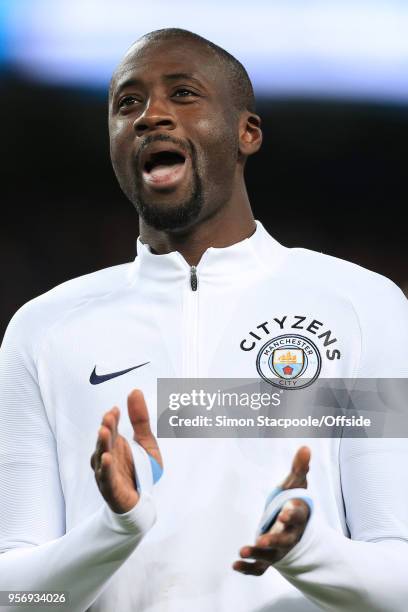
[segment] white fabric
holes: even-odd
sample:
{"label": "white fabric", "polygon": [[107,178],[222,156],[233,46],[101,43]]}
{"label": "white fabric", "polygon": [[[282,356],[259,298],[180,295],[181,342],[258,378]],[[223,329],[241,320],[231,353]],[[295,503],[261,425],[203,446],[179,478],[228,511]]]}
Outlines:
{"label": "white fabric", "polygon": [[[266,340],[285,333],[297,333],[315,342],[322,356],[322,377],[402,377],[408,374],[408,320],[406,299],[391,281],[349,263],[306,250],[282,248],[259,224],[252,237],[225,249],[208,248],[197,267],[198,291],[190,290],[190,268],[180,254],[154,255],[138,242],[138,256],[133,263],[104,270],[63,284],[25,305],[11,321],[0,352],[0,552],[0,589],[69,590],[71,610],[99,612],[302,612],[315,609],[405,612],[408,584],[403,573],[408,561],[408,496],[405,471],[408,455],[405,439],[159,439],[166,470],[151,492],[158,517],[154,526],[153,500],[147,490],[131,513],[131,525],[108,510],[98,490],[89,464],[102,414],[116,404],[121,408],[120,430],[131,442],[133,436],[126,409],[126,398],[132,387],[144,390],[152,422],[156,427],[156,382],[159,377],[257,378],[256,355]],[[231,571],[241,545],[252,543],[268,492],[287,475],[294,453],[301,444],[309,444],[312,454],[308,492],[315,503],[311,520],[301,541],[275,568],[256,578]],[[147,362],[145,366],[95,386],[88,382],[95,365],[98,375],[116,372]]]}

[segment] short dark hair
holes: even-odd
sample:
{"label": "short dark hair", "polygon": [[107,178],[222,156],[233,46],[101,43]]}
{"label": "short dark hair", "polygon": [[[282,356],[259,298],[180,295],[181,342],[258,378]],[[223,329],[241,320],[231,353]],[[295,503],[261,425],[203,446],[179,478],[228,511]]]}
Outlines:
{"label": "short dark hair", "polygon": [[243,65],[232,55],[221,47],[199,35],[190,31],[179,28],[166,28],[150,32],[142,36],[140,40],[154,41],[161,40],[181,39],[190,40],[203,45],[211,51],[212,51],[222,66],[230,83],[234,106],[240,111],[247,110],[250,112],[255,112],[255,97],[252,84],[248,74]]}

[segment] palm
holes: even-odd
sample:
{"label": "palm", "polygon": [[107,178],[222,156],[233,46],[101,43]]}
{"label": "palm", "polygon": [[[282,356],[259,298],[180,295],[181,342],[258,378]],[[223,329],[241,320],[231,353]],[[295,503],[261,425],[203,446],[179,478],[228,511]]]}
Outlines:
{"label": "palm", "polygon": [[[112,510],[117,513],[125,513],[134,507],[140,498],[136,488],[136,473],[131,449],[126,439],[118,433],[118,427],[120,412],[118,408],[114,407],[104,415],[99,431],[96,449],[91,458],[91,465],[94,470],[97,484],[102,495]],[[133,427],[135,441],[139,443],[162,466],[161,454],[155,438],[150,429],[149,417],[143,394],[135,389],[128,398],[128,407],[129,417]]]}

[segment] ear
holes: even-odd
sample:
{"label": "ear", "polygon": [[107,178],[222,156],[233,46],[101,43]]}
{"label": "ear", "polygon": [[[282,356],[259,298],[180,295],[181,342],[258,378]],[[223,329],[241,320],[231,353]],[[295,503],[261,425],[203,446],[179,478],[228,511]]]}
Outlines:
{"label": "ear", "polygon": [[241,114],[239,122],[239,150],[241,155],[246,156],[252,155],[260,149],[262,141],[261,118],[257,115],[247,111]]}

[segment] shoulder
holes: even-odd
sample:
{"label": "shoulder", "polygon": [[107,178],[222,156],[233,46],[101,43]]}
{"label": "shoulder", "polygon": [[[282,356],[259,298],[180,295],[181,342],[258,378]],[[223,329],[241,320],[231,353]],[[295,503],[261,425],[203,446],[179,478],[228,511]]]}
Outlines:
{"label": "shoulder", "polygon": [[274,262],[273,274],[288,280],[292,286],[299,286],[299,292],[308,288],[320,295],[339,299],[350,303],[357,308],[375,300],[381,305],[384,301],[401,303],[406,307],[408,302],[400,288],[389,278],[349,261],[305,248],[290,248],[279,243],[269,234],[261,224],[257,222],[260,229],[259,247],[263,248],[261,255],[262,260]]}
{"label": "shoulder", "polygon": [[293,273],[300,277],[309,279],[312,284],[317,284],[325,287],[327,291],[335,293],[351,302],[357,309],[369,305],[379,307],[385,304],[397,304],[407,308],[408,302],[400,288],[388,278],[354,263],[338,258],[303,248],[287,249],[288,264]]}
{"label": "shoulder", "polygon": [[339,297],[342,304],[348,303],[354,312],[359,326],[361,341],[360,377],[383,376],[395,377],[407,375],[408,337],[408,301],[401,289],[388,278],[357,265],[337,258],[301,249],[293,249],[297,271],[302,277],[312,276],[321,289],[319,294],[324,295],[330,301],[331,296]]}
{"label": "shoulder", "polygon": [[132,282],[132,268],[135,263],[128,263],[104,269],[69,280],[57,286],[24,304],[15,314],[11,320],[5,334],[4,343],[11,342],[18,344],[30,353],[35,352],[36,346],[47,331],[54,323],[71,311],[84,305],[119,291]]}

